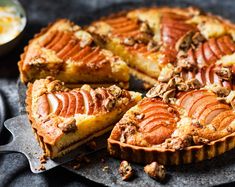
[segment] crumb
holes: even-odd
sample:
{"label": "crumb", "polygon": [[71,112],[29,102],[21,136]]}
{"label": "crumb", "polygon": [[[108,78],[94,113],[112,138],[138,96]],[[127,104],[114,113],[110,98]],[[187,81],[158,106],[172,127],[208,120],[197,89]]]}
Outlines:
{"label": "crumb", "polygon": [[47,158],[44,153],[39,159],[41,164],[42,164],[46,163],[47,159]]}
{"label": "crumb", "polygon": [[102,171],[106,172],[110,169],[109,168],[108,166],[104,166],[102,169]]}
{"label": "crumb", "polygon": [[43,164],[39,164],[41,165],[35,170],[41,171],[46,170],[45,166]]}
{"label": "crumb", "polygon": [[119,168],[119,172],[122,177],[122,180],[127,181],[131,179],[134,173],[134,172],[130,164],[126,161],[122,161]]}
{"label": "crumb", "polygon": [[86,144],[86,145],[88,148],[92,150],[96,150],[97,146],[96,142],[95,141],[91,141]]}
{"label": "crumb", "polygon": [[151,177],[157,180],[162,181],[166,178],[165,177],[166,173],[165,168],[164,166],[157,163],[158,162],[153,162],[150,164],[145,166],[144,169],[145,173],[146,173]]}
{"label": "crumb", "polygon": [[78,170],[81,166],[81,164],[79,163],[75,164],[77,165],[73,165],[73,169]]}

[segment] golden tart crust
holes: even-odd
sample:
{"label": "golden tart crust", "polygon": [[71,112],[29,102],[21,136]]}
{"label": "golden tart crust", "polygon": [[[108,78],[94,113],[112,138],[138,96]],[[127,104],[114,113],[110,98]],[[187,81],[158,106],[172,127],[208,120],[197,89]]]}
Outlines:
{"label": "golden tart crust", "polygon": [[116,86],[112,86],[107,88],[101,88],[93,89],[89,86],[85,85],[80,88],[70,90],[64,86],[62,82],[50,78],[37,80],[33,84],[29,84],[26,101],[27,105],[27,110],[32,126],[39,141],[47,156],[54,158],[55,157],[61,156],[70,151],[92,139],[105,133],[111,130],[114,123],[118,121],[121,118],[122,114],[141,99],[141,95],[139,93],[126,91]]}
{"label": "golden tart crust", "polygon": [[77,25],[65,19],[60,19],[46,27],[30,41],[21,57],[21,61],[18,63],[21,75],[22,82],[26,83],[42,78],[46,78],[46,76],[52,76],[66,83],[104,83],[102,84],[124,82],[122,83],[127,84],[129,77],[129,70],[125,63],[119,57],[115,56],[111,52],[101,48],[95,44],[92,36],[87,32],[83,30]]}

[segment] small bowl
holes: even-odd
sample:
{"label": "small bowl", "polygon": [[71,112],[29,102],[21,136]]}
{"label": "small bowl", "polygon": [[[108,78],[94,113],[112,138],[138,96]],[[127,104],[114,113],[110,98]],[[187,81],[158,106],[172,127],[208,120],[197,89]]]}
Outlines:
{"label": "small bowl", "polygon": [[0,44],[0,56],[2,56],[6,54],[16,47],[19,42],[22,38],[22,36],[26,26],[27,20],[26,14],[24,9],[18,0],[0,0],[0,6],[8,6],[15,7],[16,11],[18,12],[21,17],[25,19],[25,21],[22,26],[23,27],[19,34],[14,38],[6,43],[2,44]]}

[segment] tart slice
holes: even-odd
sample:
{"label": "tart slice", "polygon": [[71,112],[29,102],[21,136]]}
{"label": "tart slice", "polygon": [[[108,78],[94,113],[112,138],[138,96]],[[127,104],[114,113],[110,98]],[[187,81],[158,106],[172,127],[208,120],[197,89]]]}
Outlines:
{"label": "tart slice", "polygon": [[64,86],[62,82],[50,78],[37,80],[32,84],[30,83],[28,88],[26,101],[27,105],[27,111],[35,133],[40,144],[47,156],[53,158],[61,156],[92,139],[101,135],[111,130],[114,123],[116,123],[128,109],[137,103],[141,99],[141,95],[138,93],[124,90],[114,85],[107,88],[101,87],[93,90],[89,85],[85,85],[80,88],[70,90]]}
{"label": "tart slice", "polygon": [[21,57],[21,61],[18,63],[22,82],[27,83],[41,78],[45,78],[48,76],[52,76],[61,81],[72,84],[77,83],[110,84],[115,83],[119,83],[125,87],[128,85],[129,73],[127,65],[119,57],[115,56],[109,51],[101,48],[95,44],[92,36],[87,32],[83,30],[77,25],[65,19],[62,19],[55,22],[44,29],[31,40],[29,44],[25,49],[25,51]]}
{"label": "tart slice", "polygon": [[108,147],[109,153],[113,156],[123,159],[140,163],[149,163],[156,161],[163,164],[176,165],[186,163],[196,162],[212,158],[229,150],[235,147],[235,114],[231,105],[222,100],[213,92],[206,90],[190,90],[192,91],[182,92],[169,102],[164,102],[160,97],[152,98],[145,98],[135,106],[129,110],[119,122],[115,126],[108,140]]}
{"label": "tart slice", "polygon": [[225,85],[229,88],[231,78],[218,76],[217,69],[219,71],[224,67],[231,71],[231,68],[235,69],[235,31],[234,26],[227,21],[211,15],[203,13],[198,9],[192,8],[172,8],[162,7],[158,8],[145,8],[119,13],[102,19],[93,23],[88,29],[95,37],[98,43],[124,59],[130,67],[130,72],[139,78],[153,85],[159,81],[166,82],[177,73],[186,79],[196,78],[201,79],[200,82],[205,85],[216,84]]}

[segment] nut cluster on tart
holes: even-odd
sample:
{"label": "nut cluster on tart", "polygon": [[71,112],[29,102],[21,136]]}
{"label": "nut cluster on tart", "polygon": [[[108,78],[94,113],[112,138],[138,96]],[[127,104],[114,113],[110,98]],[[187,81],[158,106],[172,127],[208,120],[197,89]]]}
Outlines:
{"label": "nut cluster on tart", "polygon": [[[29,84],[26,103],[32,126],[44,151],[52,158],[60,156],[92,139],[108,131],[113,130],[108,140],[108,150],[111,155],[123,159],[140,163],[150,163],[156,161],[161,164],[176,164],[196,162],[206,159],[210,159],[235,147],[235,115],[234,111],[235,101],[234,81],[235,71],[235,26],[227,20],[203,12],[195,8],[158,8],[144,8],[117,13],[94,22],[87,26],[82,28],[65,19],[59,20],[44,29],[30,41],[23,54],[19,63],[21,79],[24,83],[34,82]],[[121,89],[128,88],[130,74],[153,86],[142,100],[139,93]],[[90,85],[79,86],[85,83]]]}

